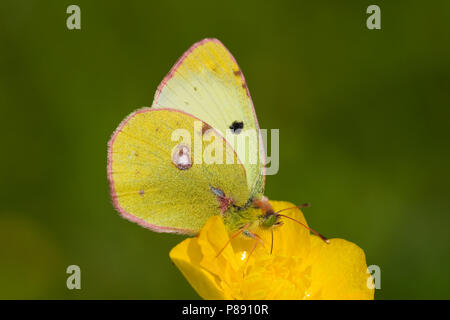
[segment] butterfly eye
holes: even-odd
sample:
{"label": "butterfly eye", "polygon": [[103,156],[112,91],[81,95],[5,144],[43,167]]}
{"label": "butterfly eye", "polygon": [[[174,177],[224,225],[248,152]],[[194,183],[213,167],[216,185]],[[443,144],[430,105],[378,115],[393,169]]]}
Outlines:
{"label": "butterfly eye", "polygon": [[232,131],[235,134],[239,134],[242,130],[244,126],[244,123],[241,121],[234,121],[229,127]]}
{"label": "butterfly eye", "polygon": [[183,144],[180,144],[174,148],[172,156],[172,161],[175,166],[179,169],[182,170],[186,170],[192,167],[192,163],[190,154],[190,150],[188,146]]}

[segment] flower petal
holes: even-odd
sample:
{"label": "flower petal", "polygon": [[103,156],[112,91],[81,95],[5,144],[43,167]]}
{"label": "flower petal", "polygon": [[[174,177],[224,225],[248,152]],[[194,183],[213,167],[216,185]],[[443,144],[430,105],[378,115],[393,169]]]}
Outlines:
{"label": "flower petal", "polygon": [[308,263],[312,265],[311,282],[311,286],[308,291],[309,299],[374,299],[374,290],[368,288],[369,275],[367,271],[366,259],[363,250],[356,245],[343,239],[331,239],[329,244],[324,243],[321,239],[315,236],[311,236],[311,252],[307,259]]}
{"label": "flower petal", "polygon": [[203,258],[200,263],[201,266],[213,274],[221,277],[225,281],[231,281],[230,275],[238,270],[240,264],[237,259],[232,246],[229,242],[229,235],[224,225],[223,220],[220,216],[214,216],[208,220],[198,236],[198,243],[201,248]]}
{"label": "flower petal", "polygon": [[183,241],[176,246],[171,250],[169,256],[182,273],[189,283],[200,296],[204,299],[224,299],[226,298],[218,283],[216,277],[201,267],[200,263],[202,256],[197,242],[197,238],[191,238]]}
{"label": "flower petal", "polygon": [[[273,236],[273,251],[270,255],[270,247],[272,243],[271,229],[258,228],[250,230],[262,238],[263,243],[250,237],[239,236],[229,242],[230,236],[219,215],[209,219],[197,237],[185,240],[173,249],[170,254],[171,258],[199,295],[206,299],[373,299],[375,290],[369,289],[368,284],[372,280],[367,272],[367,267],[364,252],[353,243],[340,239],[332,239],[328,245],[317,237],[311,234],[307,228],[288,218],[292,218],[306,226],[305,218],[299,209],[295,208],[281,212],[287,217],[281,217],[283,225],[275,229]],[[275,211],[292,208],[293,204],[286,202],[270,201]],[[258,245],[250,259],[248,259],[254,245]]]}

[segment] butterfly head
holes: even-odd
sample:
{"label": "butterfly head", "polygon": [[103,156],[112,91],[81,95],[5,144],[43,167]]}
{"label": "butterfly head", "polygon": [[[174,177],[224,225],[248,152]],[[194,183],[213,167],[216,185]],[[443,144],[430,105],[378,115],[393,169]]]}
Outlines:
{"label": "butterfly head", "polygon": [[281,225],[282,223],[282,221],[280,221],[280,217],[278,214],[271,210],[272,211],[268,211],[264,214],[260,216],[260,226],[265,229],[268,229],[276,227]]}
{"label": "butterfly head", "polygon": [[260,216],[260,226],[265,229],[273,230],[274,228],[283,224],[282,218],[290,220],[295,222],[299,224],[322,239],[324,242],[329,243],[328,239],[316,231],[312,229],[305,224],[287,215],[281,213],[281,212],[292,209],[297,208],[302,208],[309,207],[309,204],[305,204],[297,206],[283,209],[276,212],[270,208],[266,211]]}

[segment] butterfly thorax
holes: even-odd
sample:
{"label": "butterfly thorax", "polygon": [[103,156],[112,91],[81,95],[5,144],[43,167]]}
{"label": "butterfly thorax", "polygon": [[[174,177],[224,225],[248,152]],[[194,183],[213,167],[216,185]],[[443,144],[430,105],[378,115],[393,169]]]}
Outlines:
{"label": "butterfly thorax", "polygon": [[268,229],[272,228],[280,224],[279,216],[275,214],[273,209],[265,196],[260,199],[253,201],[253,205],[245,208],[234,207],[230,207],[224,215],[224,222],[229,231],[237,231],[243,229],[241,228],[250,229],[258,228]]}
{"label": "butterfly thorax", "polygon": [[257,226],[260,217],[262,213],[260,208],[253,207],[249,207],[244,209],[235,207],[230,207],[223,215],[224,223],[229,231],[237,231],[245,227],[247,229],[252,229]]}

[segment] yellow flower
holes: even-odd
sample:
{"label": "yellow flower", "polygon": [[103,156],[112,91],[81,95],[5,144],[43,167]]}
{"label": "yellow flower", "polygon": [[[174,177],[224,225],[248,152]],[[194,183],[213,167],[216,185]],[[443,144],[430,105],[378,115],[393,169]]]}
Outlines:
{"label": "yellow flower", "polygon": [[[328,245],[316,236],[310,234],[308,230],[295,222],[285,219],[283,225],[273,230],[273,249],[271,254],[272,233],[261,229],[253,231],[263,239],[263,245],[259,243],[249,259],[248,258],[256,240],[242,236],[236,237],[224,248],[230,238],[221,217],[216,216],[209,219],[197,237],[186,239],[171,250],[170,257],[199,295],[205,299],[374,299],[374,290],[368,288],[372,280],[367,272],[367,267],[363,250],[353,243],[340,239],[331,239]],[[283,213],[305,224],[305,218],[299,209],[285,210]],[[294,206],[289,202],[270,201],[275,211]],[[222,248],[222,253],[217,256]]]}

